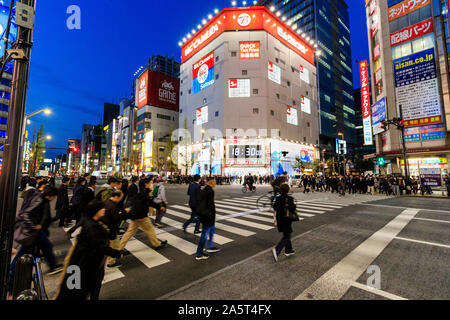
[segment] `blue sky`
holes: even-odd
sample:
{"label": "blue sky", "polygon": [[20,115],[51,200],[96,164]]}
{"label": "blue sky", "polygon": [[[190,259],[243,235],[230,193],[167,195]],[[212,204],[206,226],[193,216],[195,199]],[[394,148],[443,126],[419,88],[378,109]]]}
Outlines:
{"label": "blue sky", "polygon": [[[46,107],[52,108],[52,116],[39,115],[31,119],[33,123],[27,127],[31,135],[34,127],[44,123],[46,132],[54,138],[46,146],[54,148],[66,148],[68,138],[80,138],[82,124],[100,124],[104,102],[119,103],[122,98],[129,96],[134,72],[153,54],[166,54],[176,57],[179,61],[180,49],[177,44],[180,39],[216,8],[229,7],[231,1],[227,0],[202,1],[198,0],[181,1],[133,0],[126,1],[112,0],[39,0],[37,9],[27,105],[27,114]],[[347,0],[350,16],[352,49],[355,87],[359,87],[358,67],[355,61],[369,58],[364,13],[364,0]],[[81,9],[81,30],[69,30],[66,26],[66,21],[69,16],[66,12],[69,5],[78,5]],[[62,152],[49,151],[47,155],[52,157]]]}

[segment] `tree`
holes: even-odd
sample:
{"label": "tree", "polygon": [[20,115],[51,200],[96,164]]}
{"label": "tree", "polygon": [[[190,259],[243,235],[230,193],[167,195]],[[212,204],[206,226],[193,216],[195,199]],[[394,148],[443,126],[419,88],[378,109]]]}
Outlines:
{"label": "tree", "polygon": [[329,158],[326,162],[326,163],[328,167],[328,174],[332,174],[334,170],[334,160],[333,158]]}
{"label": "tree", "polygon": [[315,161],[311,163],[311,167],[312,169],[314,174],[316,174],[323,171],[323,166],[322,162],[321,162],[317,160],[315,160]]}
{"label": "tree", "polygon": [[358,158],[359,159],[355,159],[354,166],[354,170],[361,174],[365,172],[366,171],[373,171],[374,167],[373,161],[371,160],[365,160]]}
{"label": "tree", "polygon": [[293,167],[295,169],[296,169],[300,170],[300,173],[303,173],[303,171],[305,168],[304,162],[302,161],[300,157],[296,157],[295,160]]}

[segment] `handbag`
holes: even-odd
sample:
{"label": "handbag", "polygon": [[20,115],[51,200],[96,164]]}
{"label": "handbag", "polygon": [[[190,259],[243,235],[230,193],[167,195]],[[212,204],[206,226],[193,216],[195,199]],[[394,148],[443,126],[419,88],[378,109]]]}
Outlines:
{"label": "handbag", "polygon": [[286,220],[291,222],[295,222],[300,220],[298,215],[296,211],[297,210],[291,210],[291,209],[288,202],[289,198],[286,198],[286,204],[285,202],[286,209],[285,218]]}

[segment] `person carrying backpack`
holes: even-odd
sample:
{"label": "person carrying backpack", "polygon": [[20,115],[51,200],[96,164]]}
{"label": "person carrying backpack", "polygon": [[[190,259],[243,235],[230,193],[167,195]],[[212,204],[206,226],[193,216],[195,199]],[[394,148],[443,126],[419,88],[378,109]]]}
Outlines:
{"label": "person carrying backpack", "polygon": [[166,210],[168,203],[166,198],[165,183],[167,183],[167,179],[168,178],[164,177],[161,179],[157,179],[157,186],[154,187],[153,191],[153,195],[154,199],[153,200],[157,206],[157,209],[155,221],[155,225],[159,228],[164,227],[161,223],[161,221],[166,211]]}
{"label": "person carrying backpack", "polygon": [[294,220],[286,215],[289,213],[294,213],[295,217],[296,207],[293,197],[288,195],[290,188],[288,184],[282,184],[280,187],[281,194],[275,199],[274,208],[274,216],[275,222],[279,232],[283,233],[283,237],[275,248],[272,249],[273,259],[274,257],[275,262],[278,262],[278,258],[281,253],[284,248],[285,250],[285,256],[291,256],[295,254],[295,252],[292,247],[291,239],[292,229],[292,222],[297,220]]}
{"label": "person carrying backpack", "polygon": [[96,200],[105,202],[111,198],[112,193],[120,188],[121,183],[116,178],[112,177],[111,176],[108,180],[107,184],[102,185],[100,190],[97,194],[96,196]]}

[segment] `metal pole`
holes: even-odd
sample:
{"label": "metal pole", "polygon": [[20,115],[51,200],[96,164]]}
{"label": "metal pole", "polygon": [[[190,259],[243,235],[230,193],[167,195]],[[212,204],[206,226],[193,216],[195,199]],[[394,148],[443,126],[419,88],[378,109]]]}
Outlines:
{"label": "metal pole", "polygon": [[[405,137],[405,129],[404,124],[401,128],[402,138],[402,149],[404,162],[405,178],[406,179],[409,177],[407,159],[407,153]],[[402,106],[403,105],[399,105],[400,113],[400,117],[403,121]]]}
{"label": "metal pole", "polygon": [[[16,49],[21,49],[25,52],[24,59],[15,61],[11,91],[10,107],[9,111],[7,133],[7,137],[4,148],[3,170],[0,179],[0,208],[1,212],[0,221],[0,299],[6,298],[12,247],[14,226],[15,221],[19,179],[23,145],[21,145],[23,125],[25,114],[26,100],[29,75],[29,61],[31,54],[33,31],[19,26],[17,34],[17,42]],[[21,0],[21,2],[30,6],[35,7],[35,0]]]}

